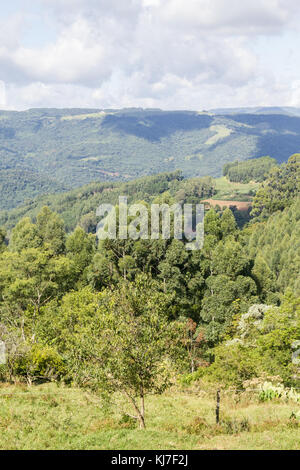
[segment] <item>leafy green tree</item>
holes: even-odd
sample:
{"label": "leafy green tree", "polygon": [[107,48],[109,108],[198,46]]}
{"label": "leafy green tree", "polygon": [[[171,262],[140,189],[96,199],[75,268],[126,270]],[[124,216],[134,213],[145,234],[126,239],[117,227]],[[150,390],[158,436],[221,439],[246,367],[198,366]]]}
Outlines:
{"label": "leafy green tree", "polygon": [[222,233],[222,237],[224,238],[233,233],[236,232],[237,228],[237,224],[234,216],[232,212],[229,208],[226,208],[222,214],[220,224],[220,228]]}
{"label": "leafy green tree", "polygon": [[4,251],[6,248],[6,231],[4,229],[0,228],[0,253]]}
{"label": "leafy green tree", "polygon": [[277,168],[277,167],[272,170],[269,177],[260,187],[257,192],[253,202],[252,216],[265,218],[277,211],[281,211],[292,204],[295,197],[299,196],[300,190],[300,154],[295,154],[289,158],[288,162]]}
{"label": "leafy green tree", "polygon": [[95,289],[99,291],[104,287],[108,287],[109,285],[113,285],[117,283],[119,279],[119,274],[116,267],[113,259],[106,253],[101,252],[97,251],[94,256],[87,270],[87,279],[89,284]]}
{"label": "leafy green tree", "polygon": [[225,274],[233,279],[237,276],[241,274],[246,274],[250,273],[251,265],[251,261],[246,255],[241,245],[237,242],[235,242],[233,238],[229,237],[225,241],[221,241],[214,250],[213,255],[211,261],[211,272],[214,274]]}
{"label": "leafy green tree", "polygon": [[300,264],[299,244],[300,216],[300,199],[296,198],[291,206],[280,212],[271,215],[267,221],[254,224],[250,228],[249,237],[245,244],[245,249],[249,257],[255,261],[253,271],[253,275],[258,279],[263,302],[268,292],[284,293],[287,288],[291,289],[296,295],[300,294],[299,278]]}
{"label": "leafy green tree", "polygon": [[20,253],[14,252],[6,251],[0,255],[0,291],[1,295],[0,310],[1,317],[12,327],[21,329],[24,340],[28,336],[35,338],[35,331],[41,308],[50,300],[56,296],[60,296],[71,287],[76,270],[73,262],[64,256],[54,257],[51,249],[43,250],[36,248],[23,249]]}
{"label": "leafy green tree", "polygon": [[91,212],[82,216],[80,219],[79,225],[82,227],[85,232],[90,233],[95,233],[96,231],[97,223],[97,219],[96,215],[94,211]]}
{"label": "leafy green tree", "polygon": [[81,227],[77,227],[73,233],[67,237],[66,244],[66,249],[67,257],[73,261],[77,272],[80,277],[90,264],[94,255],[96,246],[95,240],[95,236],[91,234],[87,234]]}
{"label": "leafy green tree", "polygon": [[183,181],[180,186],[180,189],[176,192],[175,197],[176,201],[179,201],[183,203],[197,204],[201,199],[206,198],[212,197],[216,191],[215,187],[216,185],[214,180],[210,177],[204,177],[202,178],[193,178]]}
{"label": "leafy green tree", "polygon": [[261,255],[258,255],[255,260],[255,262],[252,271],[252,275],[255,280],[258,287],[258,293],[262,301],[268,304],[277,304],[279,300],[279,296],[276,292],[276,277],[274,273],[273,273],[264,259]]}
{"label": "leafy green tree", "polygon": [[35,224],[32,223],[31,219],[27,217],[22,219],[14,228],[12,232],[9,244],[9,248],[11,251],[20,252],[24,249],[37,248],[41,247],[42,243],[42,239]]}
{"label": "leafy green tree", "polygon": [[249,277],[239,276],[234,280],[223,274],[221,275],[211,276],[207,279],[206,284],[207,288],[204,295],[202,303],[201,316],[206,325],[205,330],[205,335],[211,346],[216,345],[222,338],[232,322],[233,316],[247,310],[250,304],[257,302],[256,289],[256,283]]}
{"label": "leafy green tree", "polygon": [[41,238],[44,244],[48,244],[55,254],[60,254],[64,253],[65,249],[65,238],[66,238],[63,220],[57,214],[53,212],[45,205],[40,212],[37,217],[36,227],[39,235]]}
{"label": "leafy green tree", "polygon": [[262,322],[261,333],[257,340],[257,347],[259,355],[261,358],[261,367],[271,375],[277,375],[281,377],[288,386],[293,385],[299,386],[300,378],[297,374],[297,369],[292,360],[292,355],[293,351],[292,346],[294,342],[300,340],[300,298],[295,297],[289,290],[283,298],[280,308],[272,308],[267,311]]}
{"label": "leafy green tree", "polygon": [[126,280],[127,279],[132,280],[135,276],[136,272],[138,271],[136,267],[136,263],[133,257],[129,255],[126,255],[119,259],[118,265],[119,269],[122,274],[124,279]]}
{"label": "leafy green tree", "polygon": [[280,377],[286,386],[299,386],[299,371],[292,360],[293,343],[300,340],[300,299],[289,292],[282,300],[280,308],[263,305],[254,305],[246,314],[241,317],[235,338],[221,344],[214,349],[215,359],[214,363],[203,372],[213,380],[223,384],[228,384],[243,388],[244,382],[252,378],[269,377]]}
{"label": "leafy green tree", "polygon": [[170,385],[172,373],[171,360],[175,357],[182,357],[181,345],[182,327],[178,324],[169,322],[166,310],[168,302],[166,296],[157,290],[154,283],[146,278],[140,278],[134,283],[123,282],[117,289],[95,294],[87,290],[71,293],[66,295],[57,314],[57,319],[54,324],[59,325],[55,333],[55,341],[59,349],[63,349],[71,367],[77,377],[79,383],[92,387],[111,397],[114,392],[122,392],[135,410],[141,428],[145,428],[145,396],[149,393],[161,393]]}
{"label": "leafy green tree", "polygon": [[222,234],[221,229],[220,220],[219,216],[216,211],[212,208],[205,214],[204,221],[204,226],[205,234],[214,236],[217,240],[221,238]]}

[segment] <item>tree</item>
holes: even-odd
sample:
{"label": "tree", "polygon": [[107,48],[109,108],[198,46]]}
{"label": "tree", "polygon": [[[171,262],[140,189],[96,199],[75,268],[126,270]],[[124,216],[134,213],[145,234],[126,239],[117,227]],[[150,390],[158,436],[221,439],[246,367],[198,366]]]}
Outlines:
{"label": "tree", "polygon": [[278,292],[284,293],[287,288],[290,288],[296,295],[300,295],[299,275],[300,267],[299,244],[300,216],[300,198],[296,198],[291,206],[282,211],[271,215],[266,222],[258,223],[251,225],[249,234],[249,238],[246,244],[246,249],[250,258],[256,260],[252,271],[255,279],[258,281],[261,298],[262,301],[277,303],[278,295],[271,294]]}
{"label": "tree", "polygon": [[95,240],[95,236],[91,234],[87,234],[81,227],[77,227],[73,233],[67,238],[66,245],[67,257],[73,261],[75,265],[76,270],[79,277],[83,273],[85,269],[89,266],[92,260],[95,251],[96,245]]}
{"label": "tree", "polygon": [[231,182],[235,182],[248,183],[252,180],[260,182],[264,180],[267,176],[270,170],[277,164],[276,160],[268,156],[264,157],[261,157],[257,159],[253,159],[244,161],[238,161],[224,165],[223,170],[223,175],[227,177]]}
{"label": "tree", "polygon": [[289,158],[288,162],[280,167],[276,167],[271,170],[269,177],[259,188],[253,201],[253,207],[251,215],[255,217],[265,218],[277,211],[281,211],[292,204],[294,198],[300,193],[300,154],[295,154]]}
{"label": "tree", "polygon": [[197,329],[197,324],[189,317],[185,322],[185,327],[184,332],[185,334],[183,338],[183,343],[187,352],[188,359],[191,373],[195,372],[199,365],[207,365],[207,363],[203,360],[202,356],[203,352],[201,349],[205,343],[204,334],[202,330]]}
{"label": "tree", "polygon": [[11,251],[20,252],[24,249],[33,248],[39,248],[42,244],[42,240],[38,232],[36,225],[32,223],[30,218],[26,217],[21,220],[14,228],[10,239],[9,248]]}
{"label": "tree", "polygon": [[299,385],[299,370],[292,360],[293,344],[300,340],[300,299],[289,292],[283,297],[281,307],[275,307],[264,305],[253,305],[239,320],[236,337],[225,342],[214,349],[215,361],[205,372],[219,382],[230,384],[242,388],[245,381],[253,378],[266,377],[280,377],[287,387]]}
{"label": "tree", "polygon": [[75,272],[74,263],[65,256],[60,256],[54,257],[50,249],[27,248],[22,250],[20,253],[7,250],[0,255],[0,314],[2,319],[13,328],[20,328],[22,332],[22,336],[24,340],[29,336],[35,339],[35,331],[41,308],[52,298],[61,296],[73,284]]}
{"label": "tree", "polygon": [[4,229],[0,228],[0,253],[4,251],[6,247],[6,242],[5,244],[6,238],[6,231]]}
{"label": "tree", "polygon": [[220,239],[222,235],[220,224],[220,219],[218,215],[215,210],[212,207],[206,214],[204,220],[204,224],[205,234],[208,235],[212,235],[216,237],[216,239]]}
{"label": "tree", "polygon": [[233,279],[223,273],[218,275],[210,276],[206,281],[207,290],[204,295],[202,302],[201,318],[207,323],[205,330],[205,338],[213,345],[219,342],[222,337],[231,326],[234,315],[244,312],[253,303],[257,302],[258,299],[256,295],[257,288],[255,283],[252,278],[240,275]]}
{"label": "tree", "polygon": [[255,260],[255,262],[252,271],[252,275],[254,278],[258,287],[258,292],[261,300],[265,302],[274,304],[278,303],[278,294],[275,293],[276,289],[276,277],[267,264],[263,257],[259,253]]}
{"label": "tree", "polygon": [[250,270],[250,260],[245,254],[242,248],[242,246],[231,237],[228,237],[225,241],[221,241],[214,250],[211,262],[211,272],[214,274],[225,274],[233,279],[240,274],[247,274]]}
{"label": "tree", "polygon": [[65,236],[64,223],[62,219],[57,214],[53,212],[45,205],[40,212],[37,217],[37,221],[36,226],[38,233],[42,239],[44,244],[47,243],[55,254],[62,254],[65,249]]}
{"label": "tree", "polygon": [[112,397],[113,392],[122,392],[133,407],[141,428],[145,428],[145,396],[149,393],[161,393],[171,384],[171,362],[174,357],[179,357],[182,351],[180,343],[183,325],[168,321],[166,310],[169,298],[157,290],[156,283],[145,277],[140,277],[133,283],[123,281],[118,288],[95,294],[88,290],[70,293],[65,296],[54,323],[58,325],[54,335],[58,350],[62,349],[80,385],[99,389],[106,396]]}
{"label": "tree", "polygon": [[237,226],[235,218],[232,212],[229,208],[226,208],[223,213],[221,219],[220,226],[222,234],[223,239],[224,238],[233,233],[237,230]]}

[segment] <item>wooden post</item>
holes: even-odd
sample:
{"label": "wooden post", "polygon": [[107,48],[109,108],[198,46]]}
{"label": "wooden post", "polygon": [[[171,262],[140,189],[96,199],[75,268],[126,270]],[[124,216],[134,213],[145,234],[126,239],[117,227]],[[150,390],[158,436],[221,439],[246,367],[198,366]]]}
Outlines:
{"label": "wooden post", "polygon": [[220,390],[217,390],[217,395],[216,412],[216,423],[219,424],[220,420]]}

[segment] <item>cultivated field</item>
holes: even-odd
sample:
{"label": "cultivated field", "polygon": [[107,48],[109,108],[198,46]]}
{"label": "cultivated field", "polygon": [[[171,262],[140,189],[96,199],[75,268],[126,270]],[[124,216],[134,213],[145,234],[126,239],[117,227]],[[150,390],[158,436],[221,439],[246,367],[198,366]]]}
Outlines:
{"label": "cultivated field", "polygon": [[235,206],[238,210],[245,211],[251,206],[251,202],[235,201],[233,200],[231,201],[215,199],[206,199],[201,201],[201,202],[206,203],[210,206],[213,207],[219,206],[221,208]]}

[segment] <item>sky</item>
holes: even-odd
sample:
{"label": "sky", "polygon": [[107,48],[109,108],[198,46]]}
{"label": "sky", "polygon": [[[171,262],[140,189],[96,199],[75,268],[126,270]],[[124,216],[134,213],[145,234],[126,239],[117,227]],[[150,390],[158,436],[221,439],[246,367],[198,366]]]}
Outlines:
{"label": "sky", "polygon": [[14,0],[0,2],[0,109],[22,110],[39,107],[55,107],[116,108],[131,107],[202,110],[223,107],[274,106],[300,106],[300,0]]}

